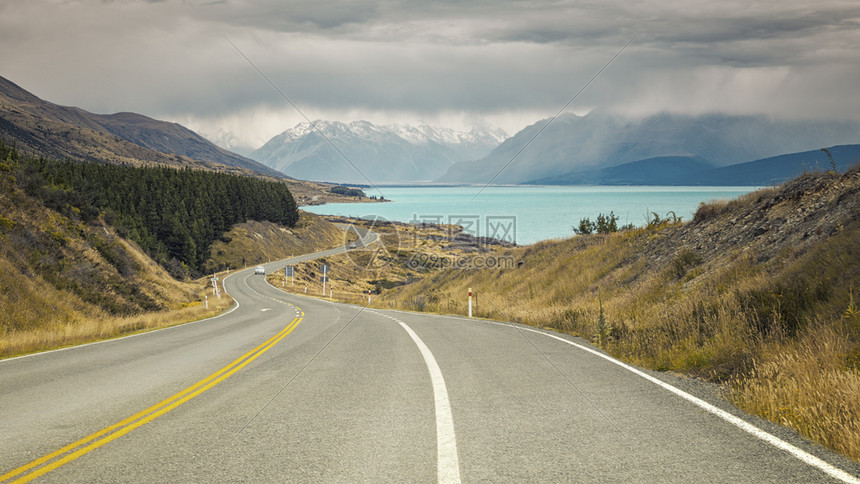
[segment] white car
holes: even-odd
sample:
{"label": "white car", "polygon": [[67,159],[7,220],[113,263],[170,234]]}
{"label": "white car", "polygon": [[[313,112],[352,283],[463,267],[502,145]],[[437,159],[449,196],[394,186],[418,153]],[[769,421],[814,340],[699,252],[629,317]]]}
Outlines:
{"label": "white car", "polygon": [[355,242],[351,242],[349,245],[349,249],[354,249],[356,248],[356,244]]}
{"label": "white car", "polygon": [[262,266],[257,266],[255,269],[255,274],[258,275],[265,275],[265,268]]}

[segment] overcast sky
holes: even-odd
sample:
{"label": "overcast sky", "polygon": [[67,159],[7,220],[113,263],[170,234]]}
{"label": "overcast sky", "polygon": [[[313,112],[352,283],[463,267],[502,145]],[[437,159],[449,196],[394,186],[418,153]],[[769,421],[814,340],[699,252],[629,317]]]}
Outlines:
{"label": "overcast sky", "polygon": [[230,41],[310,118],[346,121],[365,119],[381,124],[422,122],[459,128],[484,119],[512,133],[540,119],[553,116],[627,43],[634,40],[566,110],[581,114],[595,108],[637,116],[663,111],[757,113],[783,117],[860,119],[860,2],[820,0],[735,1],[605,0],[581,1],[332,1],[219,0],[111,1],[3,0],[0,8],[0,74],[45,99],[102,113],[132,111],[181,123],[211,135],[224,128],[255,147],[303,119],[231,45]]}

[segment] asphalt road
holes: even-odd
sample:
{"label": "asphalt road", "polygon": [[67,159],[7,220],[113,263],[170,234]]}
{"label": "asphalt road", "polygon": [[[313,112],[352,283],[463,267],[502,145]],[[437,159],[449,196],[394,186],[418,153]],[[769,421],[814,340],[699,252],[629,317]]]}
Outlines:
{"label": "asphalt road", "polygon": [[[0,362],[0,472],[8,472],[0,482],[34,478],[47,482],[455,482],[780,482],[857,482],[858,465],[804,441],[790,432],[733,410],[704,386],[622,365],[573,338],[510,324],[373,309],[287,295],[247,269],[224,279],[226,289],[239,305],[221,317],[135,336]],[[768,434],[757,436],[742,427],[746,421]],[[283,268],[283,261],[266,265],[268,271]]]}

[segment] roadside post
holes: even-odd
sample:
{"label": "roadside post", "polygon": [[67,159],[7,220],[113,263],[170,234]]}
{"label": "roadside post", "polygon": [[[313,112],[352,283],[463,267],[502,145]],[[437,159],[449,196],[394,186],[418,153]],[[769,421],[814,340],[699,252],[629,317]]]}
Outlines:
{"label": "roadside post", "polygon": [[473,288],[469,287],[468,292],[468,317],[472,319],[472,289]]}
{"label": "roadside post", "polygon": [[367,295],[368,297],[368,306],[371,302],[371,289],[368,289]]}
{"label": "roadside post", "polygon": [[325,296],[325,287],[327,280],[328,265],[326,264],[322,264],[322,271],[323,275],[321,279],[322,281],[322,295]]}
{"label": "roadside post", "polygon": [[207,309],[207,311],[209,307],[208,304],[208,295],[205,295],[204,297],[205,305],[205,309]]}

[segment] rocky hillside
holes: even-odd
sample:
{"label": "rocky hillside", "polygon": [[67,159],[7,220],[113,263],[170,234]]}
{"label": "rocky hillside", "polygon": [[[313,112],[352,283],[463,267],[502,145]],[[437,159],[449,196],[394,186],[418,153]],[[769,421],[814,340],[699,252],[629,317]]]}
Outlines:
{"label": "rocky hillside", "polygon": [[757,263],[766,263],[787,252],[798,258],[812,247],[841,233],[848,227],[855,227],[860,220],[860,169],[856,168],[842,175],[830,174],[809,174],[801,176],[782,187],[762,190],[731,201],[716,201],[700,207],[691,223],[674,227],[659,234],[642,256],[655,263],[665,262],[666,258],[683,249],[695,250],[705,261],[717,260],[739,249],[754,254]]}

